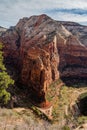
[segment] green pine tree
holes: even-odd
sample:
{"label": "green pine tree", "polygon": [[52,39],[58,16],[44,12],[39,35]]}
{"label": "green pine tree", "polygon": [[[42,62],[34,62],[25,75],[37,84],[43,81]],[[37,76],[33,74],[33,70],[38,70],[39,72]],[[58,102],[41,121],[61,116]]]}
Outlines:
{"label": "green pine tree", "polygon": [[4,104],[8,104],[6,103],[10,100],[10,96],[11,96],[9,92],[7,90],[8,87],[13,85],[14,84],[14,80],[10,77],[6,71],[6,68],[3,62],[3,51],[2,53],[3,46],[1,42],[0,45],[0,102],[1,100]]}

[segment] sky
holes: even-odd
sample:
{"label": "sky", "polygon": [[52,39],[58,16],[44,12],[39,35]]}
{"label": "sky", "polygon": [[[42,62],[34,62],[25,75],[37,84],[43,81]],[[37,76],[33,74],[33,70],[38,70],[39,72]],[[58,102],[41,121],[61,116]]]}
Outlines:
{"label": "sky", "polygon": [[56,20],[61,21],[70,21],[77,22],[83,25],[87,25],[87,0],[0,0],[0,26],[7,27],[7,28],[11,26],[15,26],[19,20],[21,18],[25,17],[29,17],[33,15],[47,14],[47,15]]}

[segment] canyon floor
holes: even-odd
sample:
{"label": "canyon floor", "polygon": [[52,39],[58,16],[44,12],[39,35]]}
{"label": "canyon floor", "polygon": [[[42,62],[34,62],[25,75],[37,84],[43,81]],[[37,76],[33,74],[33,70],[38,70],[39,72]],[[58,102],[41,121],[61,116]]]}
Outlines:
{"label": "canyon floor", "polygon": [[33,105],[31,104],[29,100],[27,100],[25,99],[29,97],[26,97],[23,92],[24,91],[16,90],[18,94],[18,98],[20,101],[18,102],[19,106],[15,106],[15,107],[11,109],[5,108],[0,108],[0,130],[39,130],[82,130],[86,129],[87,117],[80,113],[80,111],[76,104],[78,103],[78,99],[83,93],[83,96],[87,94],[87,86],[85,83],[81,83],[75,84],[72,86],[67,86],[60,80],[57,81],[51,84],[50,88],[46,96],[49,101],[53,104],[53,108],[52,115],[53,119],[52,120],[48,120],[48,118],[42,113]]}

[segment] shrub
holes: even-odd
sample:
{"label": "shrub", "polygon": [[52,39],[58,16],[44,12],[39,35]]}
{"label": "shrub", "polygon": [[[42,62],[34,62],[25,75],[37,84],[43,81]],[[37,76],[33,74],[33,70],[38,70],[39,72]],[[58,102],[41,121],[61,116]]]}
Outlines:
{"label": "shrub", "polygon": [[3,62],[3,54],[2,50],[3,46],[1,42],[0,45],[0,99],[5,105],[10,99],[10,94],[7,90],[8,87],[14,84],[14,80],[10,77],[6,71],[6,68]]}
{"label": "shrub", "polygon": [[61,129],[64,130],[69,130],[71,129],[67,126],[65,126]]}

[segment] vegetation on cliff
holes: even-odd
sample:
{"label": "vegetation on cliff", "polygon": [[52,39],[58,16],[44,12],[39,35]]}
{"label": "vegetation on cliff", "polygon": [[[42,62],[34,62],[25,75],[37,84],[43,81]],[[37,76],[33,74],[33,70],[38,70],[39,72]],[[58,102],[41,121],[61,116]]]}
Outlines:
{"label": "vegetation on cliff", "polygon": [[14,80],[9,76],[6,70],[6,68],[3,62],[4,58],[3,60],[3,51],[2,53],[3,46],[1,42],[0,45],[0,102],[3,102],[5,104],[10,100],[10,96],[11,96],[9,92],[7,90],[8,87],[13,85],[14,84]]}

